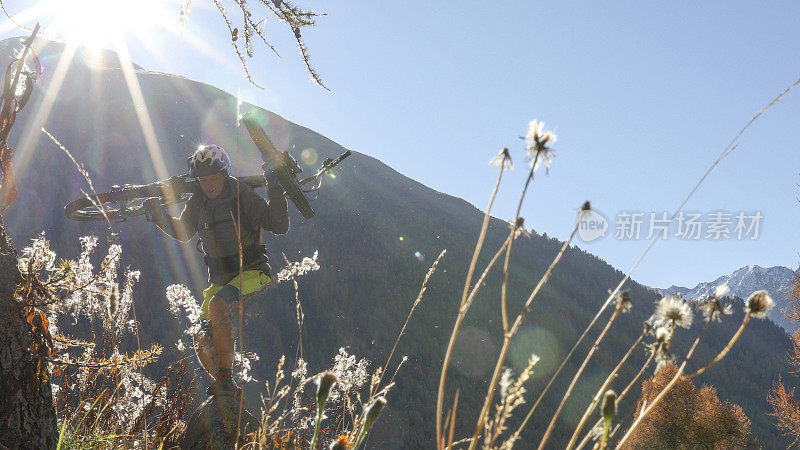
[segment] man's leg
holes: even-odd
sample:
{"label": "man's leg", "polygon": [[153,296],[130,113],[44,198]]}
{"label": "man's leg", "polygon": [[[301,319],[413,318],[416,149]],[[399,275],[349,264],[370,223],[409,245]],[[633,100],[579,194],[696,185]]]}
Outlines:
{"label": "man's leg", "polygon": [[211,321],[212,333],[211,341],[213,348],[214,360],[217,366],[216,379],[230,379],[232,376],[231,371],[234,353],[234,344],[233,325],[230,319],[230,306],[223,297],[216,295],[211,298],[209,305],[209,313]]}
{"label": "man's leg", "polygon": [[201,366],[215,379],[218,371],[218,367],[214,359],[214,352],[211,340],[210,330],[206,329],[200,333],[200,335],[194,339],[194,348]]}

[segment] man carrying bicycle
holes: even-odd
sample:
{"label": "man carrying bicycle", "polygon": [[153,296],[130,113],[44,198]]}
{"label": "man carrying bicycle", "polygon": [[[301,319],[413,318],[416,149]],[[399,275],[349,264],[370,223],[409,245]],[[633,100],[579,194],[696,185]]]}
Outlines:
{"label": "man carrying bicycle", "polygon": [[[202,366],[215,379],[207,393],[234,392],[238,390],[232,379],[231,371],[234,353],[234,337],[231,313],[236,309],[240,295],[248,295],[264,289],[270,282],[270,269],[264,247],[261,243],[261,230],[266,229],[275,234],[285,234],[289,227],[287,203],[283,189],[271,171],[265,171],[268,201],[254,192],[252,188],[230,176],[230,159],[224,150],[216,145],[203,145],[188,160],[190,176],[198,179],[201,189],[192,194],[179,218],[171,217],[158,201],[147,201],[148,218],[169,236],[185,243],[198,233],[208,271],[210,286],[204,290],[201,318],[204,328],[195,340],[195,349]],[[240,267],[240,245],[242,263]]]}

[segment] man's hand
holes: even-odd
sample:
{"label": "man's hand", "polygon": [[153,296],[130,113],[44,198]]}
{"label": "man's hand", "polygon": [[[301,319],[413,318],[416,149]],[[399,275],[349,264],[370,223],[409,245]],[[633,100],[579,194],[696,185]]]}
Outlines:
{"label": "man's hand", "polygon": [[161,204],[161,199],[156,197],[152,197],[146,199],[143,204],[143,207],[145,211],[145,217],[148,222],[154,222],[156,215],[160,212]]}
{"label": "man's hand", "polygon": [[283,196],[285,193],[284,189],[280,183],[275,172],[270,169],[266,164],[262,164],[262,169],[264,173],[265,179],[267,183],[268,196],[270,197]]}

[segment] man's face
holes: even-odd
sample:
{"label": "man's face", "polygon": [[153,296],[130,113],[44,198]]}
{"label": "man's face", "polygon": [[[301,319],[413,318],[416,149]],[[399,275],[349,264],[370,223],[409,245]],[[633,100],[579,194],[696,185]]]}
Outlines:
{"label": "man's face", "polygon": [[206,176],[202,176],[198,178],[202,189],[208,198],[212,199],[216,198],[221,194],[226,176],[224,172],[220,172],[215,174]]}

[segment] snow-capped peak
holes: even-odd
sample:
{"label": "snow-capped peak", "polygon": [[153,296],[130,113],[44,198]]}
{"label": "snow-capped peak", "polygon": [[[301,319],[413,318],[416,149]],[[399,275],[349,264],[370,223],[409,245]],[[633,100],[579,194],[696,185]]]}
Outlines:
{"label": "snow-capped peak", "polygon": [[712,295],[717,286],[725,284],[731,289],[727,296],[734,296],[746,299],[753,291],[765,289],[776,302],[778,307],[772,310],[769,316],[775,323],[781,326],[789,332],[793,331],[795,325],[788,321],[780,311],[780,307],[786,307],[790,295],[791,295],[796,275],[794,271],[784,266],[777,266],[766,268],[755,265],[750,265],[741,268],[728,275],[722,276],[713,281],[699,284],[693,288],[680,287],[674,285],[665,289],[658,289],[665,294],[680,294],[686,299],[698,300]]}

